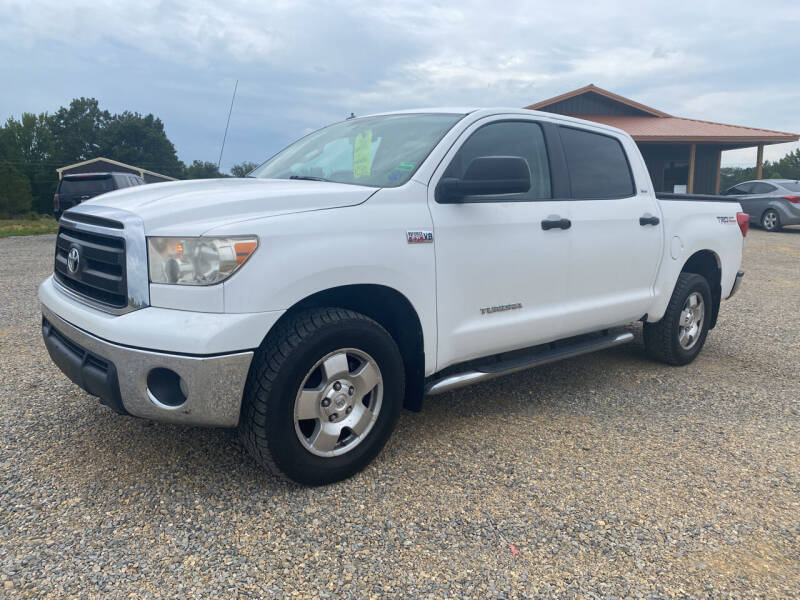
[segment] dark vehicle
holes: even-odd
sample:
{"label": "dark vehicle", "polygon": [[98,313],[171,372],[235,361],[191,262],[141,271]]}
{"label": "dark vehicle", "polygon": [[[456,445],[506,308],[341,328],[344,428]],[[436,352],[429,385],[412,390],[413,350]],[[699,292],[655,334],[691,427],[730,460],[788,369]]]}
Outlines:
{"label": "dark vehicle", "polygon": [[54,197],[54,212],[56,219],[60,218],[63,212],[79,204],[84,201],[104,193],[118,189],[140,185],[144,185],[145,181],[139,176],[134,174],[117,172],[109,172],[105,173],[91,173],[69,174],[64,175],[60,181]]}
{"label": "dark vehicle", "polygon": [[743,209],[749,215],[750,223],[759,225],[769,232],[779,231],[783,226],[794,225],[800,225],[800,181],[788,179],[765,179],[745,182],[736,185],[728,189],[724,194],[732,197],[739,201]]}

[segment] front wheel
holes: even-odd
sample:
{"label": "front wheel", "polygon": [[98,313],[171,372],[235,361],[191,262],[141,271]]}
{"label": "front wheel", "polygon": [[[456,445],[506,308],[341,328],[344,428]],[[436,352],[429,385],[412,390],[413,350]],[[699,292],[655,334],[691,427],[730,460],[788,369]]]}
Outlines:
{"label": "front wheel", "polygon": [[260,464],[279,474],[304,484],[319,485],[347,478],[364,468],[378,453],[392,432],[404,396],[404,376],[403,361],[396,343],[384,328],[364,315],[343,309],[325,308],[298,313],[272,332],[254,357],[245,390],[239,427],[242,442]]}
{"label": "front wheel", "polygon": [[666,312],[661,320],[655,323],[644,323],[643,333],[646,352],[653,359],[673,365],[684,365],[693,361],[701,350],[705,342],[712,313],[712,298],[709,285],[705,277],[692,273],[680,273]]}
{"label": "front wheel", "polygon": [[761,223],[762,227],[767,231],[772,232],[780,231],[781,227],[780,217],[776,210],[772,209],[768,209],[762,216]]}

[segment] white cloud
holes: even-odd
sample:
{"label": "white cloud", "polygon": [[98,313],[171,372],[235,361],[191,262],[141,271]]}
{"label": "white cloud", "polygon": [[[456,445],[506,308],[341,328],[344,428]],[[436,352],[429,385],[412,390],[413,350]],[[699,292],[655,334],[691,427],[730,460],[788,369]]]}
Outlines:
{"label": "white cloud", "polygon": [[257,160],[307,130],[348,115],[417,106],[490,105],[523,106],[591,82],[677,115],[790,131],[800,131],[800,81],[796,79],[800,42],[800,3],[774,2],[747,3],[679,1],[555,2],[507,0],[503,2],[407,0],[403,2],[355,0],[350,2],[273,0],[266,4],[239,0],[152,0],[126,1],[0,0],[0,76],[10,92],[0,93],[0,118],[24,111],[53,110],[78,95],[94,95],[112,110],[151,111],[162,117],[184,160],[216,155],[234,79],[240,79],[240,91],[231,124],[225,161]]}

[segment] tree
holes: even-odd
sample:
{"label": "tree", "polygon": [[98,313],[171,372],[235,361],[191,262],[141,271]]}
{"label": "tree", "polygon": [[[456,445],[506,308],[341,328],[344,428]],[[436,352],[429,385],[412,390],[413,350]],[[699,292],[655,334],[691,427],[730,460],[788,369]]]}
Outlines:
{"label": "tree", "polygon": [[111,116],[106,120],[97,137],[99,152],[103,156],[175,177],[180,177],[184,167],[179,160],[174,146],[166,135],[162,121],[151,114],[144,116],[138,113],[127,111]]}
{"label": "tree", "polygon": [[800,149],[797,149],[789,153],[775,163],[777,169],[780,173],[780,177],[791,179],[800,180]]}
{"label": "tree", "polygon": [[90,98],[82,98],[72,100],[68,108],[62,107],[49,117],[49,125],[55,142],[54,158],[61,166],[94,158],[101,156],[100,149],[100,138],[102,129],[111,118],[110,112],[99,109],[98,99]]}
{"label": "tree", "polygon": [[6,150],[0,149],[0,156],[13,165],[28,178],[33,199],[33,209],[43,213],[52,211],[52,199],[57,182],[55,168],[59,165],[53,161],[54,141],[46,112],[39,115],[24,113],[19,121],[12,118],[8,120],[2,130],[3,145]]}
{"label": "tree", "polygon": [[245,161],[230,168],[231,174],[235,177],[244,177],[250,172],[258,166],[258,163],[253,162],[249,161]]}
{"label": "tree", "polygon": [[198,179],[221,178],[227,177],[227,175],[221,173],[215,163],[207,161],[194,160],[193,163],[185,168],[183,175],[185,179]]}
{"label": "tree", "polygon": [[19,169],[7,162],[0,162],[0,218],[7,218],[22,215],[30,212],[32,207],[32,200],[30,184],[27,177]]}

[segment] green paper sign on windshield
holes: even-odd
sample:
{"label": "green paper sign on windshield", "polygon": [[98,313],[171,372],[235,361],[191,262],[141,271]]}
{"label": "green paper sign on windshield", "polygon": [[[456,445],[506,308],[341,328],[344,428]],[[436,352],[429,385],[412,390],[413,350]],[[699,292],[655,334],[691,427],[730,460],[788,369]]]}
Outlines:
{"label": "green paper sign on windshield", "polygon": [[372,131],[369,130],[357,136],[354,143],[353,158],[353,175],[356,179],[371,175],[371,161]]}

